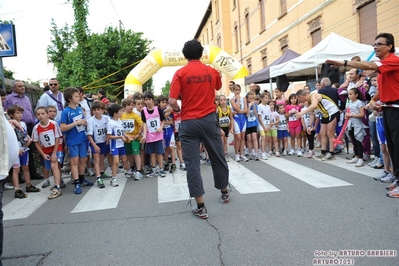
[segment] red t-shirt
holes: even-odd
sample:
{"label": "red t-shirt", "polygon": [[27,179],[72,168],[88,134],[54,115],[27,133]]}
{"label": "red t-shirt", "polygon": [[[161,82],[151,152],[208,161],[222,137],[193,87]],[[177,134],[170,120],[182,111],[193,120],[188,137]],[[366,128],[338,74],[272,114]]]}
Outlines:
{"label": "red t-shirt", "polygon": [[[35,125],[32,132],[32,136],[33,142],[39,142],[42,149],[45,154],[50,154],[54,151],[55,142],[57,138],[62,138],[62,134],[60,129],[57,123],[53,121],[50,120],[48,124],[49,125],[43,126],[39,123]],[[57,148],[57,151],[62,151],[62,141]]]}
{"label": "red t-shirt", "polygon": [[218,71],[212,68],[207,66],[198,60],[190,60],[188,64],[177,71],[176,72],[172,80],[170,88],[170,98],[178,99],[180,94],[182,103],[181,112],[181,121],[201,118],[211,113],[215,112],[215,90],[219,90],[221,88],[222,84],[220,75]]}
{"label": "red t-shirt", "polygon": [[383,60],[376,62],[376,63],[379,68],[379,74],[377,78],[378,84],[378,89],[380,97],[381,102],[385,103],[399,101],[399,57],[392,53]]}

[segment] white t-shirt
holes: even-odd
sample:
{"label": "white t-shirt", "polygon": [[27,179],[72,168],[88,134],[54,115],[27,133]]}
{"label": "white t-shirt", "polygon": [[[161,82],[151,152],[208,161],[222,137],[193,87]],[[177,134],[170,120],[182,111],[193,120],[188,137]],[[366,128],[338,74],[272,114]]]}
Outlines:
{"label": "white t-shirt", "polygon": [[[267,105],[259,104],[258,107],[258,114],[261,118],[264,125],[267,126],[270,124],[271,115],[271,111],[269,106]],[[264,128],[260,129],[263,130],[263,129]]]}
{"label": "white t-shirt", "polygon": [[[116,120],[110,119],[107,125],[107,135],[119,136],[123,136],[125,132],[125,130],[122,122],[120,119]],[[122,139],[120,138],[116,139],[113,139],[110,141],[111,149],[115,148],[119,148],[124,147],[124,143]]]}
{"label": "white t-shirt", "polygon": [[110,119],[108,116],[102,115],[102,117],[99,121],[95,116],[90,117],[87,122],[87,135],[91,135],[93,138],[95,143],[102,143],[106,142],[107,134],[107,124],[109,123]]}

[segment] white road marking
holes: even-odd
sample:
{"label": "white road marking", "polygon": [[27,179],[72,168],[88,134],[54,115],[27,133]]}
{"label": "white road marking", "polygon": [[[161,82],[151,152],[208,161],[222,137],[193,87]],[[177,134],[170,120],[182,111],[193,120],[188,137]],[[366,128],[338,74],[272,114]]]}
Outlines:
{"label": "white road marking", "polygon": [[279,165],[284,167],[279,167],[278,169],[306,183],[316,188],[324,188],[333,187],[348,186],[352,185],[352,184],[331,176],[318,171],[311,168],[285,159],[281,157],[278,158],[273,156],[266,160],[261,160],[262,162],[271,166],[275,165]]}
{"label": "white road marking", "polygon": [[176,170],[173,174],[167,173],[165,178],[158,177],[158,203],[162,203],[169,202],[189,200],[190,198],[189,193],[186,176],[186,171]]}

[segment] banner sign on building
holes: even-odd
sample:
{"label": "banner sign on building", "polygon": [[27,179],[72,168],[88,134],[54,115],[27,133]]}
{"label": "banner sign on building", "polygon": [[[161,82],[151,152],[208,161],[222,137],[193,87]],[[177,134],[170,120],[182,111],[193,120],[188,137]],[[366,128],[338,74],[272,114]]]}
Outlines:
{"label": "banner sign on building", "polygon": [[17,54],[17,50],[15,34],[15,25],[9,24],[0,24],[0,57],[5,57],[16,56]]}

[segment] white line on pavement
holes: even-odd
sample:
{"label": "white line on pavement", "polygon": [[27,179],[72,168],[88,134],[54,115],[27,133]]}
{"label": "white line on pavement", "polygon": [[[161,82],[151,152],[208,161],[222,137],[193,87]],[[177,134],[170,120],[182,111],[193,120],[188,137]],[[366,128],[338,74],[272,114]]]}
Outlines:
{"label": "white line on pavement", "polygon": [[190,200],[186,176],[186,171],[177,170],[173,174],[167,173],[165,178],[158,177],[158,203],[172,202],[177,201]]}

